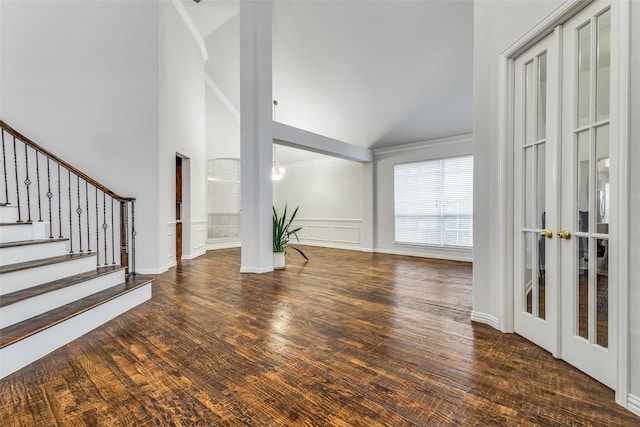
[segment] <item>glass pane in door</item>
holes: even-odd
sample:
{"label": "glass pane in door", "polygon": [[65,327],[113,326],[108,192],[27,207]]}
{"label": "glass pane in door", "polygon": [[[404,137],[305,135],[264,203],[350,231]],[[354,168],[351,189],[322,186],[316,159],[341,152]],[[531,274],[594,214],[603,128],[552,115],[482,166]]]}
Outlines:
{"label": "glass pane in door", "polygon": [[524,165],[523,172],[524,183],[523,202],[524,228],[533,228],[532,214],[533,188],[533,147],[529,147],[524,149],[523,161]]}
{"label": "glass pane in door", "polygon": [[525,138],[524,140],[525,144],[533,142],[535,138],[534,128],[535,129],[534,111],[535,111],[534,107],[535,97],[534,92],[535,76],[534,64],[531,60],[525,67],[525,125]]}
{"label": "glass pane in door", "polygon": [[596,129],[596,186],[594,189],[595,193],[594,197],[596,202],[596,218],[597,222],[595,232],[608,235],[610,201],[609,170],[610,166],[609,141],[609,130],[610,126],[606,125]]}
{"label": "glass pane in door", "polygon": [[590,100],[590,93],[591,69],[590,65],[591,61],[591,25],[588,24],[578,30],[578,62],[577,67],[578,77],[577,75],[578,90],[577,99],[578,103],[577,108],[577,126],[581,127],[589,124]]}
{"label": "glass pane in door", "polygon": [[537,298],[536,305],[537,303],[537,317],[545,320],[546,310],[546,268],[545,259],[547,239],[539,234],[538,236],[538,269],[539,267],[538,275]]}
{"label": "glass pane in door", "polygon": [[577,216],[578,232],[589,232],[589,212],[590,198],[589,185],[590,171],[589,167],[590,163],[590,145],[589,136],[590,132],[587,130],[578,134],[577,139],[577,146],[576,169],[577,173],[576,178],[577,210]]}
{"label": "glass pane in door", "polygon": [[545,52],[538,57],[538,79],[537,102],[537,140],[544,139],[546,136],[546,117],[547,105],[546,101],[547,97],[547,53]]}
{"label": "glass pane in door", "polygon": [[589,238],[585,237],[576,238],[578,260],[577,261],[577,299],[577,321],[576,323],[577,327],[575,333],[583,338],[588,339],[589,323],[589,249]]}
{"label": "glass pane in door", "polygon": [[533,258],[533,233],[529,232],[525,232],[523,242],[524,247],[523,252],[524,257],[523,264],[523,279],[522,283],[523,287],[523,294],[525,297],[524,301],[522,302],[526,312],[532,315],[533,311],[533,264],[532,266]]}
{"label": "glass pane in door", "polygon": [[537,164],[536,171],[536,198],[535,202],[536,206],[536,227],[540,229],[546,229],[546,210],[545,206],[546,190],[546,143],[542,143],[536,146],[537,157],[536,160]]}
{"label": "glass pane in door", "polygon": [[596,121],[601,121],[609,118],[610,100],[610,60],[611,56],[610,47],[610,38],[611,34],[610,27],[610,11],[607,11],[597,18],[597,34],[596,67]]}
{"label": "glass pane in door", "polygon": [[596,258],[597,262],[596,287],[596,343],[603,347],[608,347],[608,323],[609,318],[608,313],[609,303],[608,305],[609,294],[608,271],[608,240],[604,239],[596,239]]}

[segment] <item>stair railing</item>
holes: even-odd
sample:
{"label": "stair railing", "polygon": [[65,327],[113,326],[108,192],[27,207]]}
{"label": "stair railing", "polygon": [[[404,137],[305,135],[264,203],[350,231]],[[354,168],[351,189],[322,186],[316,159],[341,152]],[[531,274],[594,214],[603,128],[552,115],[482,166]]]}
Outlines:
{"label": "stair railing", "polygon": [[0,205],[17,205],[18,222],[42,223],[50,239],[68,237],[68,253],[97,253],[97,267],[119,264],[125,268],[126,274],[135,274],[135,198],[120,196],[88,175],[51,153],[0,120],[2,148],[2,165],[3,169],[0,198]]}

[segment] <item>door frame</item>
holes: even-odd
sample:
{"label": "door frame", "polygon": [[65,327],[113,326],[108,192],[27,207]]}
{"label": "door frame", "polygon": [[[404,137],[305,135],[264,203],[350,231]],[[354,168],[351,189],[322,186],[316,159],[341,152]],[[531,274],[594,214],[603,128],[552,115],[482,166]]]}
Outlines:
{"label": "door frame", "polygon": [[[611,1],[612,21],[612,65],[617,64],[617,70],[611,72],[618,84],[611,94],[611,112],[617,116],[611,125],[613,134],[618,136],[619,144],[617,158],[619,187],[616,191],[618,214],[615,220],[618,225],[614,238],[616,242],[617,262],[613,268],[617,269],[619,286],[617,300],[612,302],[611,311],[617,313],[618,332],[616,402],[627,408],[629,404],[629,285],[629,182],[629,156],[630,134],[629,128],[630,112],[630,27],[631,13],[629,0]],[[502,226],[499,231],[499,284],[500,294],[498,327],[503,332],[514,332],[514,294],[513,290],[514,234],[514,198],[513,194],[514,136],[515,60],[518,56],[553,32],[560,26],[582,10],[599,0],[567,0],[509,47],[501,53],[499,60],[499,175],[499,222]]]}

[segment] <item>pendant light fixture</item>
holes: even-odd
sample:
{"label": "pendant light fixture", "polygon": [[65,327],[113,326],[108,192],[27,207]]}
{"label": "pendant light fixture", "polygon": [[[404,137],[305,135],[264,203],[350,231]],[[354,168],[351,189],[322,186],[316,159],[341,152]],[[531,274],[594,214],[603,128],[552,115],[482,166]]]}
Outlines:
{"label": "pendant light fixture", "polygon": [[[272,155],[273,162],[272,169],[272,180],[277,181],[281,180],[285,174],[285,168],[279,165],[276,159],[276,151],[275,144],[272,143],[273,154]],[[275,122],[275,110],[278,103],[275,99],[273,102],[274,107],[273,108],[273,119]]]}

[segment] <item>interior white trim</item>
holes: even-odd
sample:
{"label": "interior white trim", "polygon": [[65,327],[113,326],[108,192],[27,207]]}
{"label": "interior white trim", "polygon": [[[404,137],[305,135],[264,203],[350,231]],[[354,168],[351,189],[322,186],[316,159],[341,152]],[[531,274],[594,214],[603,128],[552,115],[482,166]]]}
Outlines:
{"label": "interior white trim", "polygon": [[191,33],[199,47],[200,48],[202,57],[204,62],[208,61],[209,57],[207,52],[206,45],[202,36],[199,32],[195,24],[184,6],[180,0],[172,0],[172,3],[188,29]]}
{"label": "interior white trim", "polygon": [[499,223],[503,225],[499,230],[499,282],[500,316],[497,329],[503,332],[512,333],[514,329],[513,288],[512,284],[514,256],[513,251],[513,207],[513,143],[514,77],[515,59],[501,56],[499,72],[499,157],[498,161],[499,173]]}
{"label": "interior white trim", "polygon": [[471,320],[474,322],[482,323],[492,327],[495,329],[499,329],[499,322],[497,318],[489,314],[475,311],[471,311]]}
{"label": "interior white trim", "polygon": [[[428,258],[454,261],[469,262],[473,262],[473,249],[451,248],[432,247],[424,246],[418,246],[426,251],[419,253],[413,250],[402,249],[402,245],[398,245],[398,249],[380,249],[378,248],[374,249],[374,253],[381,253],[395,255],[409,256],[421,258]],[[411,247],[411,245],[404,245],[406,247]]]}
{"label": "interior white trim", "polygon": [[270,272],[274,271],[272,266],[271,268],[267,267],[263,268],[255,267],[241,267],[240,272],[241,273],[248,273],[261,274]]}
{"label": "interior white trim", "polygon": [[632,394],[628,394],[627,399],[627,404],[626,406],[628,410],[637,415],[640,416],[640,397],[636,396]]}
{"label": "interior white trim", "polygon": [[240,113],[229,99],[211,77],[205,72],[205,83],[213,92],[232,116],[233,116],[239,124],[240,121]]}
{"label": "interior white trim", "polygon": [[455,144],[473,142],[473,133],[464,134],[429,140],[409,143],[377,148],[373,150],[375,156],[419,150],[426,148],[431,148]]}
{"label": "interior white trim", "polygon": [[562,24],[594,1],[595,0],[567,0],[559,6],[530,30],[502,52],[501,56],[506,58],[513,59],[537,43],[545,37],[553,32],[556,27]]}
{"label": "interior white trim", "polygon": [[[619,286],[616,312],[618,317],[617,321],[618,359],[617,385],[615,397],[617,402],[623,406],[628,407],[631,400],[630,389],[630,356],[629,321],[630,317],[629,308],[630,283],[629,270],[630,188],[629,156],[630,152],[630,94],[631,16],[630,2],[626,0],[620,0],[611,5],[612,22],[617,22],[617,30],[611,35],[618,40],[612,39],[612,44],[620,49],[611,53],[617,56],[617,61],[611,62],[619,64],[618,79],[620,87],[612,91],[612,108],[617,110],[612,111],[618,122],[616,129],[618,142],[618,180],[619,184],[618,195],[617,242],[618,264],[616,268]],[[617,97],[617,104],[614,100],[613,96]],[[615,13],[619,14],[616,20]]]}
{"label": "interior white trim", "polygon": [[355,219],[333,218],[298,218],[294,221],[297,222],[343,222],[360,223],[364,220],[360,219]]}

